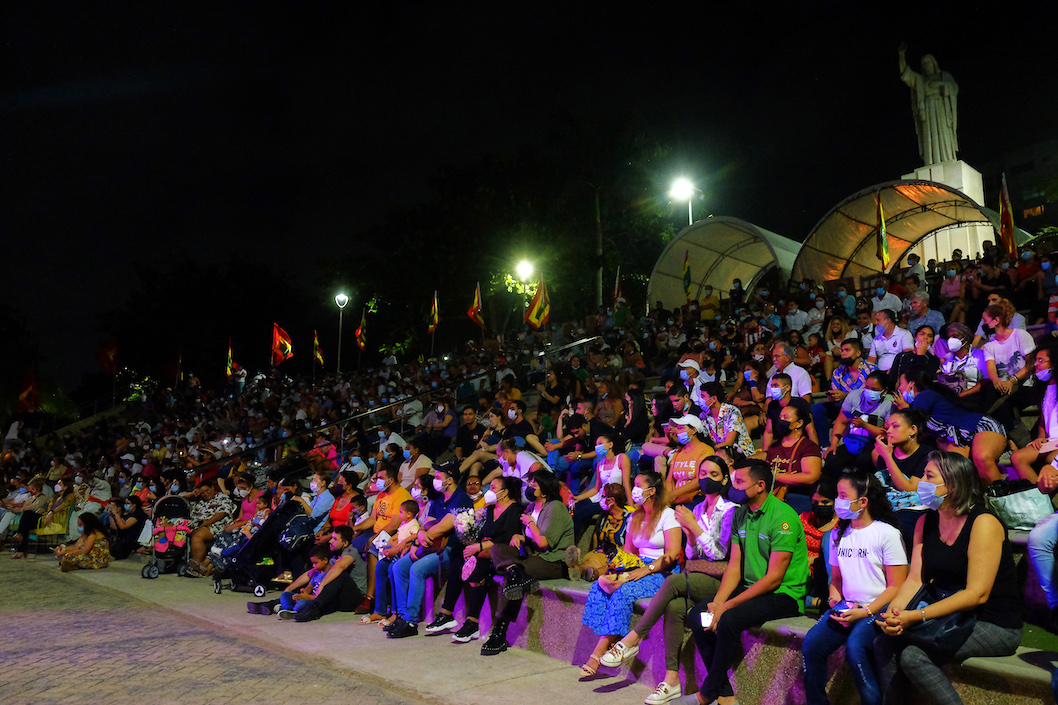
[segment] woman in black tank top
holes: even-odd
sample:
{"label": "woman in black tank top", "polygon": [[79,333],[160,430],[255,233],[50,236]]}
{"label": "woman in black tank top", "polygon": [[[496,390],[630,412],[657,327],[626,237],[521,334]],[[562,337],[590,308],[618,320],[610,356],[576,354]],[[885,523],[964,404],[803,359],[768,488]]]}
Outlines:
{"label": "woman in black tank top", "polygon": [[[909,576],[885,613],[877,618],[883,634],[875,640],[875,653],[879,668],[879,681],[888,702],[898,694],[891,691],[909,683],[935,703],[962,703],[939,664],[945,661],[961,661],[974,656],[1003,656],[1013,654],[1021,641],[1021,598],[1006,530],[986,506],[977,472],[970,460],[958,454],[932,451],[917,490],[921,502],[928,508],[916,525]],[[942,618],[958,612],[974,612],[978,618],[972,633],[953,654],[930,653],[904,639],[904,632],[930,620]],[[908,604],[924,584],[932,595],[928,604]]]}

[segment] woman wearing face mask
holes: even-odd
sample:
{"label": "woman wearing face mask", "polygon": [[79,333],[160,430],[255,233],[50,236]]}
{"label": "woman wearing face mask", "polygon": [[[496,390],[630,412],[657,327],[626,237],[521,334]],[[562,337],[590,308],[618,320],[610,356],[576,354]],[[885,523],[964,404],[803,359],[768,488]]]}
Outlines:
{"label": "woman wearing face mask", "polygon": [[[1052,357],[1058,350],[1054,346],[1036,350],[1033,362],[1034,374],[1036,382],[1033,388],[1041,387],[1040,414],[1037,437],[1030,443],[1012,453],[1012,464],[1020,477],[1036,483],[1041,479],[1035,468],[1041,465],[1050,465],[1058,455],[1058,450],[1043,450],[1043,445],[1049,441],[1058,441],[1058,375],[1053,374]],[[1049,490],[1041,490],[1050,494]]]}
{"label": "woman wearing face mask", "polygon": [[[334,498],[327,515],[327,520],[320,532],[320,538],[327,538],[335,526],[350,525],[356,517],[352,515],[353,505],[353,499],[360,493],[356,485],[355,477],[351,477],[351,473],[341,473],[334,485],[329,491]],[[378,490],[372,487],[377,495]]]}
{"label": "woman wearing face mask", "polygon": [[[495,477],[504,476],[513,476],[525,482],[530,472],[542,469],[551,470],[545,459],[533,452],[526,450],[519,450],[516,440],[510,439],[504,439],[499,443],[498,454],[499,466],[483,479],[483,484],[490,483]],[[525,498],[514,498],[520,501]]]}
{"label": "woman wearing face mask", "polygon": [[[323,529],[327,524],[329,512],[335,501],[335,496],[330,490],[330,474],[316,472],[310,480],[310,502],[311,506],[310,517],[316,521],[314,528],[315,537],[317,541],[324,539]],[[353,485],[359,485],[355,481]]]}
{"label": "woman wearing face mask", "polygon": [[877,634],[873,619],[883,612],[908,575],[908,560],[895,515],[887,501],[884,486],[869,474],[856,472],[844,475],[838,482],[835,509],[839,519],[837,526],[831,533],[830,560],[832,571],[827,609],[806,636],[801,652],[807,705],[826,705],[827,657],[841,646],[845,645],[845,661],[856,676],[854,680],[863,705],[881,705],[882,701],[873,661],[873,643]]}
{"label": "woman wearing face mask", "polygon": [[776,439],[765,452],[765,458],[775,472],[773,494],[783,499],[793,508],[800,513],[810,509],[812,488],[822,475],[822,460],[819,447],[807,436],[805,429],[810,419],[810,414],[797,405],[792,404],[782,408],[773,429]]}
{"label": "woman wearing face mask", "polygon": [[735,382],[735,387],[730,400],[741,412],[747,430],[750,434],[765,423],[764,407],[766,400],[767,377],[760,363],[754,360],[749,360],[742,363],[741,373]]}
{"label": "woman wearing face mask", "polygon": [[849,392],[842,403],[841,410],[834,424],[824,464],[829,477],[838,477],[844,468],[854,467],[864,471],[871,471],[873,467],[872,453],[875,439],[883,433],[886,420],[894,408],[888,374],[876,370],[869,375],[863,387]]}
{"label": "woman wearing face mask", "polygon": [[798,514],[805,533],[810,578],[806,598],[806,607],[820,608],[826,599],[830,568],[829,550],[830,546],[828,532],[837,524],[834,503],[837,493],[835,482],[823,479],[813,488],[811,498],[811,509]]}
{"label": "woman wearing face mask", "polygon": [[668,504],[673,506],[678,505],[692,506],[701,500],[697,479],[700,466],[705,458],[714,454],[714,449],[709,443],[709,438],[700,419],[692,415],[686,415],[670,420],[670,424],[675,428],[678,447],[668,458],[668,472],[665,482],[665,490]]}
{"label": "woman wearing face mask", "polygon": [[564,560],[569,569],[570,579],[592,581],[598,577],[606,563],[606,548],[624,546],[628,523],[635,509],[628,505],[628,496],[623,486],[615,483],[603,486],[600,503],[603,513],[599,516],[592,539],[590,557],[586,558],[577,546],[571,546],[566,552]]}
{"label": "woman wearing face mask", "polygon": [[415,479],[433,471],[433,462],[423,452],[422,442],[418,437],[408,441],[402,452],[403,461],[400,467],[400,484],[409,491]]}
{"label": "woman wearing face mask", "polygon": [[823,343],[826,353],[823,358],[824,372],[827,379],[831,379],[841,357],[841,345],[850,336],[852,329],[848,320],[841,315],[832,317],[824,335]]}
{"label": "woman wearing face mask", "polygon": [[[982,392],[982,404],[990,409],[990,414],[1003,425],[1007,433],[1018,446],[1024,446],[1030,441],[1015,411],[1034,403],[1033,390],[1019,386],[1033,376],[1032,355],[1035,348],[1035,341],[1032,335],[1023,329],[1008,327],[1015,312],[1009,301],[1001,299],[999,303],[987,306],[982,317],[983,332],[994,336],[982,346],[987,366],[987,375],[991,385],[984,385]],[[1002,397],[1006,397],[1001,404],[995,405]]]}
{"label": "woman wearing face mask", "polygon": [[653,419],[648,436],[640,448],[641,457],[637,469],[650,469],[654,467],[656,459],[676,447],[675,432],[670,429],[669,421],[673,415],[673,407],[666,391],[655,394],[650,406]]}
{"label": "woman wearing face mask", "polygon": [[685,573],[668,576],[654,595],[643,616],[632,630],[611,647],[601,658],[601,666],[618,667],[631,661],[638,651],[638,643],[645,638],[659,619],[664,615],[664,634],[666,673],[664,679],[646,700],[647,705],[660,705],[680,696],[679,658],[685,632],[688,607],[714,595],[719,588],[718,575],[722,575],[730,546],[732,517],[738,504],[725,498],[730,486],[730,477],[727,463],[719,456],[710,456],[700,466],[698,482],[705,499],[692,510],[682,507],[675,508],[675,517],[687,539]]}
{"label": "woman wearing face mask", "polygon": [[108,566],[110,559],[109,546],[103,525],[97,516],[87,513],[80,516],[77,521],[77,528],[78,538],[75,544],[59,546],[54,551],[60,562],[60,568],[64,572],[80,569],[100,569]]}
{"label": "woman wearing face mask", "polygon": [[603,380],[597,384],[597,395],[596,414],[601,421],[612,427],[616,427],[623,422],[624,412],[623,395],[616,390],[613,382]]}
{"label": "woman wearing face mask", "polygon": [[[224,525],[223,529],[216,537],[211,548],[211,553],[218,556],[226,549],[244,540],[242,533],[243,528],[252,521],[257,510],[257,498],[261,491],[253,487],[253,477],[246,473],[239,473],[234,478],[234,486],[230,495],[231,500],[237,504],[239,508],[233,520]],[[170,486],[171,494],[177,494],[180,490],[178,483],[173,492]],[[224,567],[218,562],[216,567]]]}
{"label": "woman wearing face mask", "polygon": [[[897,685],[906,683],[896,677],[898,670],[926,703],[962,703],[940,665],[948,660],[959,662],[975,656],[1005,656],[1014,654],[1022,639],[1022,594],[1005,528],[987,508],[974,464],[960,455],[939,451],[932,453],[917,491],[923,504],[929,508],[916,527],[908,577],[891,601],[888,609],[876,618],[885,634],[874,641],[876,660],[880,667],[877,677],[886,700],[908,695],[898,691]],[[961,612],[976,612],[977,619],[967,639],[950,654],[933,653],[902,638],[904,631],[934,619]],[[923,586],[928,586],[925,599],[912,600]]]}
{"label": "woman wearing face mask", "polygon": [[[495,573],[490,551],[496,545],[509,545],[515,536],[522,533],[521,517],[523,510],[520,500],[522,493],[522,481],[515,477],[497,477],[490,482],[488,490],[485,494],[487,506],[483,525],[480,530],[480,540],[463,548],[463,559],[469,561],[472,557],[475,565],[465,580],[465,602],[467,619],[453,637],[453,641],[465,643],[477,638],[480,634],[478,627],[478,620],[486,595],[486,583]],[[497,609],[497,617],[501,614]]]}
{"label": "woman wearing face mask", "polygon": [[114,502],[108,505],[108,510],[111,514],[111,522],[115,529],[113,542],[110,547],[111,556],[115,559],[120,560],[126,558],[139,548],[139,537],[148,519],[137,496],[132,496],[121,502]]}
{"label": "woman wearing face mask", "polygon": [[[12,525],[17,525],[18,530],[12,538],[18,544],[13,559],[25,558],[30,534],[37,532],[38,528],[47,530],[48,533],[66,534],[65,512],[69,511],[75,504],[75,497],[68,479],[60,478],[54,485],[54,494],[49,500],[42,492],[36,491],[35,485],[31,482],[30,487],[35,489],[29,493],[30,499],[22,508],[21,514],[9,510],[5,515],[11,514]],[[51,527],[54,519],[56,526]]]}
{"label": "woman wearing face mask", "polygon": [[898,352],[894,359],[888,373],[892,379],[897,379],[904,371],[916,367],[922,368],[929,377],[936,377],[940,368],[940,360],[934,351],[934,343],[936,332],[931,325],[922,325],[913,332],[913,346],[911,350]]}
{"label": "woman wearing face mask", "polygon": [[1007,448],[1007,440],[1003,426],[994,418],[964,409],[957,404],[958,399],[951,391],[928,378],[919,370],[912,370],[899,377],[897,389],[899,395],[896,400],[898,407],[915,409],[926,417],[927,427],[937,438],[940,449],[971,457],[985,485],[1003,477],[996,461]]}
{"label": "woman wearing face mask", "polygon": [[[963,322],[961,319],[955,317],[956,310],[965,306],[960,307],[965,294],[965,283],[961,277],[961,267],[957,264],[951,262],[946,269],[944,278],[940,287],[940,298],[943,303],[939,307],[940,312],[949,320]],[[960,314],[964,315],[961,310]]]}
{"label": "woman wearing face mask", "polygon": [[[486,465],[497,462],[496,451],[499,442],[502,438],[506,423],[506,419],[501,411],[495,408],[490,408],[486,415],[489,430],[479,442],[477,448],[460,463],[460,472],[482,475]],[[561,428],[562,421],[560,417],[559,422]]]}
{"label": "woman wearing face mask", "polygon": [[957,394],[968,408],[978,407],[979,394],[982,388],[980,383],[987,376],[987,366],[983,351],[972,346],[973,333],[968,327],[960,323],[950,323],[942,327],[940,338],[933,347],[941,353],[941,365],[937,377],[939,382]]}
{"label": "woman wearing face mask", "polygon": [[617,432],[610,432],[601,435],[595,448],[597,456],[600,460],[596,467],[596,481],[589,489],[573,497],[575,502],[573,518],[575,528],[578,538],[591,520],[602,512],[601,503],[603,486],[613,483],[621,484],[625,488],[627,493],[631,493],[631,463],[629,457],[625,452],[625,440]]}
{"label": "woman wearing face mask", "polygon": [[592,587],[586,602],[582,623],[590,627],[600,638],[587,662],[581,669],[582,677],[595,675],[602,657],[621,636],[629,632],[633,605],[637,600],[654,595],[660,588],[667,574],[677,563],[682,547],[680,525],[666,499],[663,481],[659,474],[649,471],[636,476],[631,497],[637,507],[628,530],[624,549],[627,553],[638,556],[644,565],[626,572],[603,575]]}
{"label": "woman wearing face mask", "polygon": [[905,545],[911,545],[915,526],[922,510],[917,493],[917,486],[924,473],[924,469],[930,453],[937,449],[932,445],[921,441],[920,433],[926,426],[923,415],[918,411],[908,408],[893,411],[886,423],[885,433],[878,437],[874,443],[878,477],[884,478],[889,504],[896,511]]}
{"label": "woman wearing face mask", "polygon": [[192,493],[193,504],[192,509],[192,525],[195,527],[190,536],[191,567],[187,574],[190,577],[202,577],[209,574],[211,568],[207,562],[207,554],[218,536],[237,513],[237,507],[228,496],[221,493],[215,481],[202,484]]}

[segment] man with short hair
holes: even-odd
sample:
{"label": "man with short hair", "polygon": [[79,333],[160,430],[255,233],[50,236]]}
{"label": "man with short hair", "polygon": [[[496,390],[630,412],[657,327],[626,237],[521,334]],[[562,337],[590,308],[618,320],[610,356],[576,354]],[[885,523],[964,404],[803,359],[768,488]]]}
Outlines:
{"label": "man with short hair", "polygon": [[[797,407],[805,418],[811,418],[810,403],[805,398],[792,395],[792,380],[788,374],[781,372],[776,372],[768,382],[768,400],[766,404],[766,423],[762,439],[763,443],[762,450],[766,451],[776,439],[773,430],[779,419],[781,411],[784,407],[792,405]],[[810,423],[805,430],[810,439],[818,445],[818,436],[814,423]]]}
{"label": "man with short hair", "polygon": [[896,326],[896,315],[892,309],[876,310],[874,316],[876,327],[876,335],[870,349],[868,362],[876,364],[879,369],[888,372],[891,368],[897,354],[913,349],[914,345],[913,337],[909,331]]}
{"label": "man with short hair", "polygon": [[731,495],[744,495],[745,501],[735,511],[732,524],[730,557],[717,592],[711,599],[698,603],[687,616],[700,654],[707,670],[707,676],[696,694],[685,696],[679,701],[688,705],[704,705],[718,701],[728,705],[735,702],[733,689],[728,678],[728,670],[734,666],[742,647],[741,638],[744,631],[768,621],[802,614],[809,575],[807,547],[804,529],[796,512],[787,504],[771,495],[773,473],[765,461],[751,460],[731,473]]}
{"label": "man with short hair", "polygon": [[850,392],[864,387],[867,376],[878,368],[863,358],[863,347],[860,340],[850,337],[842,341],[840,363],[832,374],[831,387],[827,394],[827,401],[814,404],[812,408],[813,423],[820,438],[829,439],[831,423],[837,417],[844,399]]}
{"label": "man with short hair", "polygon": [[793,362],[796,352],[795,348],[787,343],[779,342],[772,349],[772,361],[776,373],[785,373],[792,380],[792,396],[801,397],[806,401],[810,400],[812,392],[812,381],[808,372]]}
{"label": "man with short hair", "polygon": [[872,310],[875,312],[882,310],[886,310],[899,311],[903,303],[898,296],[888,291],[888,282],[884,279],[879,279],[876,283],[874,295],[871,300],[872,306]]}
{"label": "man with short hair", "polygon": [[484,436],[486,429],[478,423],[477,416],[472,406],[466,405],[462,410],[463,425],[457,430],[455,442],[455,457],[461,461],[470,456],[477,448],[478,444]]}
{"label": "man with short hair", "polygon": [[377,550],[371,545],[374,539],[383,531],[391,535],[395,535],[400,522],[399,509],[402,503],[411,499],[409,492],[398,482],[399,470],[387,465],[382,465],[376,473],[376,487],[378,491],[369,516],[352,528],[356,535],[352,542],[355,548],[365,557],[367,570],[367,596],[357,611],[368,611],[374,606],[375,568],[377,561]]}
{"label": "man with short hair", "polygon": [[788,304],[787,313],[785,320],[785,326],[787,331],[803,331],[808,322],[808,314],[800,309],[799,303],[795,300],[791,300]]}
{"label": "man with short hair", "polygon": [[850,334],[859,338],[864,351],[869,351],[874,338],[872,323],[873,319],[873,313],[866,311],[861,311],[856,314],[855,320],[856,322],[856,327]]}
{"label": "man with short hair", "polygon": [[938,311],[930,309],[929,304],[930,297],[925,291],[915,291],[909,299],[909,307],[912,315],[909,320],[907,331],[917,331],[923,324],[931,327],[936,337],[940,337],[940,331],[946,322],[943,315]]}

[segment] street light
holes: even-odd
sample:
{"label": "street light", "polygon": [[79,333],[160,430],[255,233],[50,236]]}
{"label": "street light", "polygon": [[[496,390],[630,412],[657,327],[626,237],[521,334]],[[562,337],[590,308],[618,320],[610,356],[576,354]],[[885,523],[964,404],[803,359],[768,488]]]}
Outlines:
{"label": "street light", "polygon": [[517,275],[522,282],[526,282],[533,274],[533,264],[526,260],[521,260],[516,266],[516,271]]}
{"label": "street light", "polygon": [[345,293],[340,293],[335,296],[335,302],[339,309],[339,330],[338,343],[337,366],[336,374],[340,374],[340,369],[342,338],[343,314],[345,306],[349,303],[349,298]]}
{"label": "street light", "polygon": [[693,225],[693,196],[697,190],[693,183],[685,178],[680,178],[675,181],[672,186],[669,193],[670,197],[676,200],[687,200],[688,206],[689,225]]}

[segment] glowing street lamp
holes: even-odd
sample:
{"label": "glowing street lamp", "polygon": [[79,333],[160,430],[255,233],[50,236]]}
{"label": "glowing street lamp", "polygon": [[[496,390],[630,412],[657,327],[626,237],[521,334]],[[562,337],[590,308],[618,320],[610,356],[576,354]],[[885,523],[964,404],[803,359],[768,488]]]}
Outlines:
{"label": "glowing street lamp", "polygon": [[693,197],[697,189],[692,182],[685,178],[680,178],[675,181],[670,189],[669,196],[675,200],[686,200],[688,204],[689,225],[693,225]]}
{"label": "glowing street lamp", "polygon": [[518,277],[522,282],[526,282],[533,275],[533,267],[532,263],[526,260],[521,260],[516,266],[516,273]]}
{"label": "glowing street lamp", "polygon": [[340,374],[340,369],[342,338],[343,314],[344,309],[349,301],[349,297],[345,293],[340,293],[335,296],[335,302],[339,309],[339,330],[338,343],[337,366],[336,374]]}

